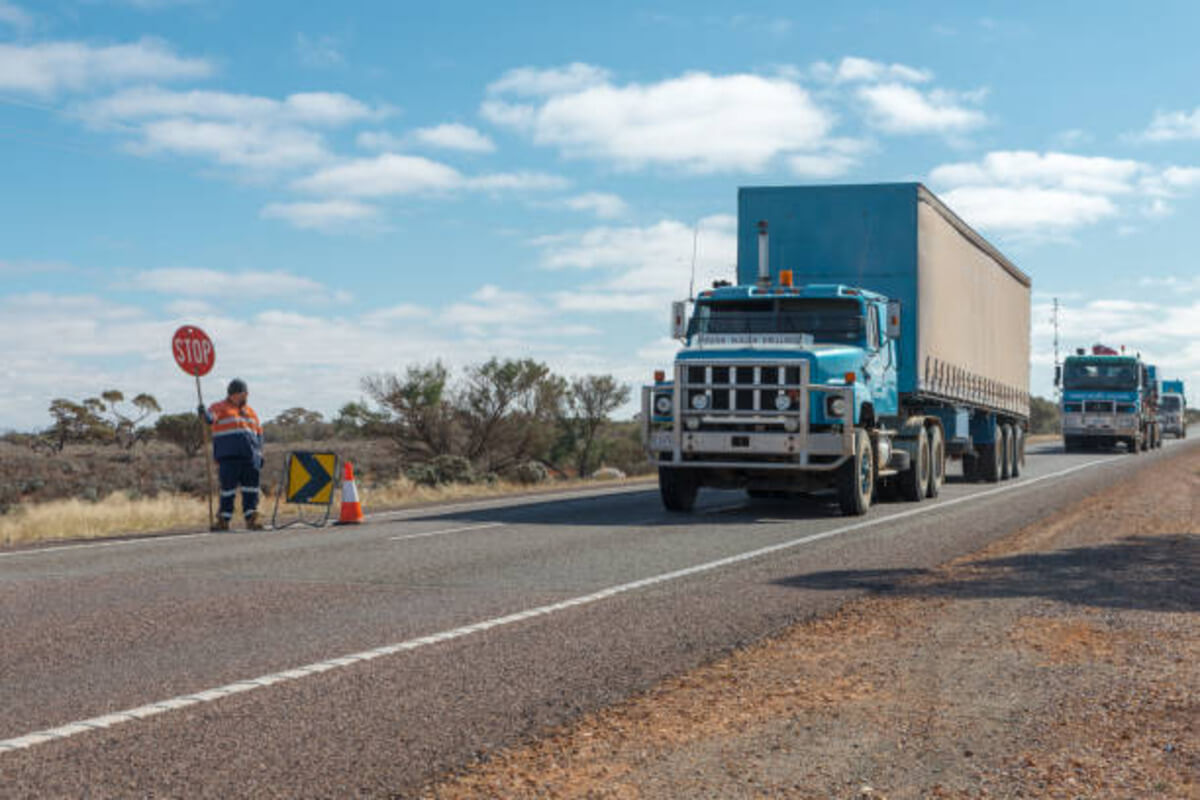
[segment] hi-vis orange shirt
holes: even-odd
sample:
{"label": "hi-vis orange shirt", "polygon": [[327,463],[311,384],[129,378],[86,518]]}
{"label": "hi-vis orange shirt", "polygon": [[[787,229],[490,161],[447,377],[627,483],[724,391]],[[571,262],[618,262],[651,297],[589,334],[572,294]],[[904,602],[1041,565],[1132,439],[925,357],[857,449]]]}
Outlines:
{"label": "hi-vis orange shirt", "polygon": [[214,457],[217,461],[228,460],[246,460],[261,463],[263,437],[260,422],[254,410],[246,404],[240,408],[227,400],[223,400],[209,407],[208,416],[212,430]]}

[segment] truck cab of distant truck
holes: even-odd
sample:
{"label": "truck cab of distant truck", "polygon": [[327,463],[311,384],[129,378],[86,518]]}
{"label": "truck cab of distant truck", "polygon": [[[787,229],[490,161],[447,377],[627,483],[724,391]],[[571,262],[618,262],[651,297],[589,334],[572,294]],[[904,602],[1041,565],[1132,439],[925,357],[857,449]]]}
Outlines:
{"label": "truck cab of distant truck", "polygon": [[1157,388],[1150,376],[1152,368],[1135,355],[1127,355],[1096,344],[1090,354],[1081,348],[1066,358],[1056,379],[1061,383],[1061,420],[1064,448],[1067,452],[1098,448],[1110,448],[1123,443],[1131,454],[1159,446],[1161,441],[1157,417]]}
{"label": "truck cab of distant truck", "polygon": [[1162,380],[1159,401],[1159,423],[1163,434],[1171,434],[1178,438],[1186,438],[1186,400],[1183,380]]}

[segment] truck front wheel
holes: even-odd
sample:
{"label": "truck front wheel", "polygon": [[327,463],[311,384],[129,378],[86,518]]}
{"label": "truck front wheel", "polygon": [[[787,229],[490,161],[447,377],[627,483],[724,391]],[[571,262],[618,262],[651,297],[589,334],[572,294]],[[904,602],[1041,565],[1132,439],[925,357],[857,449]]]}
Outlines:
{"label": "truck front wheel", "polygon": [[660,467],[659,472],[660,495],[664,506],[667,510],[675,512],[690,512],[694,506],[699,487],[699,480],[695,472],[687,469]]}
{"label": "truck front wheel", "polygon": [[876,480],[873,451],[869,437],[866,432],[860,429],[855,432],[854,453],[836,472],[836,486],[839,505],[843,514],[850,516],[860,516],[868,511],[872,502]]}
{"label": "truck front wheel", "polygon": [[928,487],[930,463],[930,453],[929,442],[924,426],[919,431],[915,444],[915,455],[910,460],[909,468],[900,474],[897,478],[900,495],[905,501],[918,502],[925,496]]}

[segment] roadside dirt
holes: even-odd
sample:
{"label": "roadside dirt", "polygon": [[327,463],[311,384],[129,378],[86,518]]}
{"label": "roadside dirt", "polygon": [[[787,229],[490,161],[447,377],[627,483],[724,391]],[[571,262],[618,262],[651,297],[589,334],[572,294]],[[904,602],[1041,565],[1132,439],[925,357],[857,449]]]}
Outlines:
{"label": "roadside dirt", "polygon": [[795,579],[806,587],[862,587],[869,593],[829,618],[795,626],[784,634],[661,685],[643,696],[585,718],[524,747],[495,753],[474,768],[427,789],[427,797],[699,798],[764,797],[827,798],[1199,798],[1200,786],[1200,452],[1190,451],[1140,471],[1120,488],[1093,496],[972,556],[930,571],[873,571],[812,574]]}

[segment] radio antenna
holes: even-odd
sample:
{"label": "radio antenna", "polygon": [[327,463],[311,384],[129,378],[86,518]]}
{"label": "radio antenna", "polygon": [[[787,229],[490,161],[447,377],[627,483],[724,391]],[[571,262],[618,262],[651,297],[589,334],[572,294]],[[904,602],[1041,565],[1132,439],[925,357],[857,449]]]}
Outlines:
{"label": "radio antenna", "polygon": [[698,243],[699,219],[694,225],[693,246],[693,250],[691,262],[691,276],[689,286],[688,301],[693,302],[695,297],[694,290]]}

